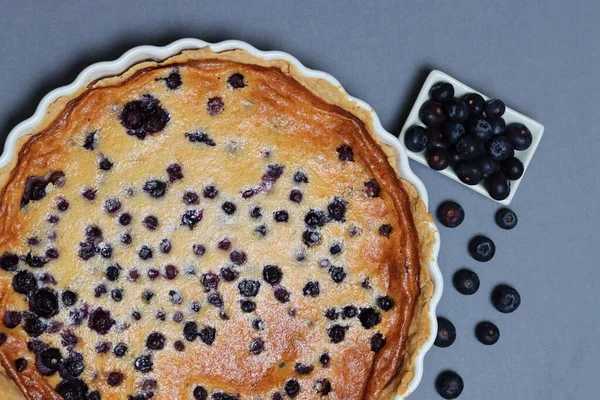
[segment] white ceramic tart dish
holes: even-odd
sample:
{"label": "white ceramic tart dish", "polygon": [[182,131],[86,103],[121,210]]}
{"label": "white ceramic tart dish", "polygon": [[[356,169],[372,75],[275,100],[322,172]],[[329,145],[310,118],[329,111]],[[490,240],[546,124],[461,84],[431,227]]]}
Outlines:
{"label": "white ceramic tart dish", "polygon": [[442,278],[436,263],[440,237],[427,207],[426,189],[410,169],[406,152],[396,137],[384,130],[371,106],[348,95],[331,75],[305,68],[298,60],[283,52],[262,52],[239,40],[212,44],[194,39],[183,39],[164,47],[140,46],[115,61],[94,64],[83,71],[71,85],[53,91],[43,98],[34,115],[14,128],[7,139],[0,163],[0,358],[4,370],[0,382],[7,398],[164,399],[402,399],[415,390],[422,376],[423,358],[437,331],[435,309],[442,292]]}

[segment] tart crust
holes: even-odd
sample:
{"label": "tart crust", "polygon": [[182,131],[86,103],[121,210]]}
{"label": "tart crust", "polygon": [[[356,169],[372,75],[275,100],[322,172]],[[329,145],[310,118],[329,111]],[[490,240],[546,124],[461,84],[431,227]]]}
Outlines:
{"label": "tart crust", "polygon": [[[48,134],[57,123],[66,115],[65,110],[70,108],[87,93],[94,89],[116,86],[157,67],[174,66],[213,60],[217,62],[232,62],[277,69],[299,85],[299,89],[305,88],[324,101],[345,111],[359,120],[370,137],[363,137],[365,148],[375,151],[375,158],[387,157],[389,171],[384,171],[392,188],[386,187],[406,209],[404,216],[409,218],[407,226],[414,231],[418,254],[410,267],[414,269],[415,297],[413,307],[409,312],[407,328],[393,352],[386,351],[381,353],[362,398],[366,400],[380,400],[391,399],[398,395],[406,395],[409,384],[414,375],[414,362],[421,348],[430,336],[429,304],[434,288],[427,266],[432,261],[435,238],[432,218],[414,187],[409,182],[397,176],[397,155],[393,149],[378,140],[370,113],[355,104],[340,88],[320,79],[306,77],[292,65],[284,61],[271,61],[253,56],[242,50],[238,50],[216,53],[207,48],[196,50],[188,50],[161,62],[149,61],[134,65],[120,76],[104,78],[91,83],[69,96],[60,98],[49,108],[45,117],[31,134],[17,140],[18,157],[14,157],[8,165],[0,170],[0,185],[3,189],[0,199],[0,221],[2,225],[0,243],[6,240],[7,216],[19,211],[15,209],[18,202],[5,200],[18,195],[5,189],[12,180],[24,178],[15,175],[16,167],[25,159],[33,160],[28,154],[32,143]],[[0,349],[0,360],[4,370],[0,371],[0,387],[3,391],[3,399],[43,399],[60,398],[46,381],[34,369],[24,373],[16,373],[12,359],[25,351],[25,342],[10,339]],[[10,294],[9,281],[5,279],[0,282],[0,316],[5,316],[5,301],[1,298]],[[381,386],[381,380],[387,384]],[[355,148],[355,152],[362,151]]]}

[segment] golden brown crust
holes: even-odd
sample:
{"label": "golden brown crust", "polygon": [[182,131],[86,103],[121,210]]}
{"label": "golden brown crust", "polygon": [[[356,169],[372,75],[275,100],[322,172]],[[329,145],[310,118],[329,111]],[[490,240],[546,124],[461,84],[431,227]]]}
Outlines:
{"label": "golden brown crust", "polygon": [[[88,91],[79,91],[78,96],[66,103],[67,99],[57,102],[48,113],[48,119],[40,125],[47,129],[26,142],[19,154],[18,168],[13,170],[1,198],[0,218],[2,218],[0,245],[18,247],[16,240],[27,225],[19,217],[20,192],[28,175],[44,175],[50,168],[63,162],[62,142],[58,139],[63,131],[69,132],[70,116],[87,103],[99,105],[116,90],[128,83],[147,85],[150,79],[143,80],[146,75],[154,77],[168,64],[171,69],[176,64],[182,72],[193,68],[218,71],[238,69],[250,74],[265,76],[283,87],[281,95],[290,96],[285,101],[305,102],[308,97],[311,106],[324,119],[329,118],[351,137],[346,137],[360,162],[381,185],[383,204],[394,207],[394,248],[403,250],[393,256],[392,265],[381,264],[382,279],[401,312],[391,312],[387,324],[387,346],[371,361],[359,350],[361,346],[346,348],[340,355],[344,368],[336,368],[335,373],[342,376],[341,385],[335,388],[331,398],[349,398],[375,399],[396,393],[395,386],[402,393],[409,381],[415,354],[429,334],[428,317],[428,302],[433,292],[427,269],[419,266],[427,264],[433,245],[429,226],[430,218],[413,188],[405,182],[401,182],[387,160],[387,156],[374,140],[372,122],[369,115],[354,105],[339,91],[323,81],[305,79],[286,62],[267,62],[237,51],[216,55],[203,50],[185,53],[161,63],[158,69],[156,63],[143,63],[126,72],[122,77],[105,79],[90,85]],[[24,374],[17,374],[3,356],[3,364],[10,374],[31,397],[44,396],[45,380],[32,371],[33,381],[41,383],[38,388],[31,384],[25,385]],[[253,383],[250,393],[258,393],[285,378],[287,369],[269,374]],[[275,88],[266,84],[263,92],[253,92],[254,97],[268,104],[274,104],[270,94]],[[229,382],[229,389],[239,392],[242,384],[247,385],[249,376],[241,370],[229,369],[229,373],[240,372],[239,385]],[[180,365],[190,368],[188,363],[171,364],[173,357],[164,357],[156,375],[161,376],[160,369],[167,368],[171,372]],[[207,373],[204,378],[222,388],[225,383],[218,373],[214,377]],[[318,138],[310,146],[328,147],[332,145],[330,138]],[[158,399],[181,394],[178,387],[171,391],[158,392]],[[278,329],[286,332],[289,328],[276,314],[269,319],[274,324],[283,323]],[[393,216],[384,207],[378,211],[363,209],[389,219]],[[1,351],[9,357],[16,357],[20,350],[13,350],[5,345]],[[346,367],[355,364],[368,379],[356,379],[356,371]],[[306,87],[334,106],[308,94]],[[94,120],[96,115],[89,106],[86,113]],[[184,385],[181,381],[174,380],[173,385]],[[369,254],[369,250],[363,249],[359,254]],[[243,333],[233,331],[232,338]],[[299,346],[308,346],[308,342],[302,342]],[[102,92],[106,91],[110,94],[103,97]],[[292,361],[295,354],[288,354]],[[9,342],[18,336],[12,335]]]}

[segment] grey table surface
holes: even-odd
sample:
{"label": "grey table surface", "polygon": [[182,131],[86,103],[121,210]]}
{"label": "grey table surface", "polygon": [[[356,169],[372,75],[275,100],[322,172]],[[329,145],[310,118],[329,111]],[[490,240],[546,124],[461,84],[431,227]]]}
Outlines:
{"label": "grey table surface", "polygon": [[[459,334],[454,345],[447,349],[433,348],[426,356],[424,378],[410,400],[439,398],[434,387],[435,376],[444,369],[454,369],[464,377],[465,389],[460,399],[598,399],[596,378],[600,371],[599,320],[596,305],[600,284],[598,234],[600,182],[594,165],[598,166],[600,85],[597,73],[600,63],[599,3],[594,1],[546,2],[501,1],[437,1],[421,2],[379,1],[318,2],[248,1],[244,2],[160,1],[129,2],[100,1],[4,2],[0,10],[0,132],[3,139],[18,122],[30,116],[43,95],[53,88],[70,83],[83,68],[94,62],[114,59],[133,46],[144,44],[163,45],[182,37],[195,37],[210,41],[241,39],[261,49],[289,51],[307,66],[334,74],[351,94],[372,104],[386,129],[398,133],[428,71],[438,68],[546,125],[546,133],[511,206],[521,218],[517,229],[506,233],[494,225],[493,216],[499,205],[416,163],[410,165],[428,188],[432,210],[444,199],[457,199],[466,210],[466,220],[457,230],[441,229],[442,246],[439,261],[446,287],[437,313],[453,321]],[[523,305],[512,315],[499,314],[488,301],[491,289],[502,281],[513,285],[522,293]],[[488,264],[476,264],[465,251],[468,238],[477,233],[486,233],[497,242],[497,256]],[[478,293],[468,298],[457,293],[451,285],[452,272],[464,266],[474,269],[483,281]],[[481,320],[492,320],[502,329],[499,344],[487,348],[476,341],[472,328]]]}

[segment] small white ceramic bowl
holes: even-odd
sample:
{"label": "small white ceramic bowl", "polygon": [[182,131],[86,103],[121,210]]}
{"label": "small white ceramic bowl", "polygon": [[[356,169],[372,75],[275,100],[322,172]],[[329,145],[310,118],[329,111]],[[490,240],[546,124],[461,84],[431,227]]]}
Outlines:
{"label": "small white ceramic bowl", "polygon": [[[7,137],[3,153],[0,157],[0,168],[4,167],[15,155],[15,144],[18,139],[31,133],[42,119],[50,105],[59,98],[70,94],[96,80],[107,77],[119,75],[137,63],[148,60],[163,60],[180,53],[184,50],[208,47],[215,52],[221,52],[237,49],[242,49],[255,56],[268,60],[284,60],[292,64],[303,74],[308,77],[322,79],[344,90],[339,82],[329,74],[319,71],[310,69],[301,64],[297,59],[287,53],[276,51],[261,51],[245,42],[230,40],[217,43],[210,43],[197,39],[188,38],[176,41],[164,47],[150,46],[139,46],[128,51],[116,60],[108,62],[99,62],[88,67],[80,73],[74,82],[69,85],[55,89],[46,95],[39,104],[34,115],[16,126]],[[437,332],[436,308],[441,296],[443,288],[443,279],[437,263],[440,242],[439,233],[434,223],[430,226],[434,233],[436,242],[432,250],[431,261],[428,266],[434,286],[434,292],[429,304],[430,336],[428,340],[421,348],[415,359],[415,365],[414,376],[410,382],[406,392],[398,396],[394,400],[402,400],[415,390],[421,380],[423,372],[423,360],[426,353],[432,346]],[[398,169],[400,176],[408,181],[415,187],[427,207],[428,201],[427,192],[423,184],[410,168],[405,150],[396,137],[384,129],[372,107],[363,101],[347,95],[357,105],[371,113],[376,133],[381,141],[393,147],[398,156]]]}
{"label": "small white ceramic bowl", "polygon": [[[451,167],[445,169],[439,172],[448,177],[488,198],[505,205],[509,205],[517,191],[523,179],[529,164],[542,138],[544,130],[544,126],[538,122],[506,106],[506,110],[503,116],[507,126],[512,123],[521,123],[528,127],[531,132],[533,139],[532,144],[526,151],[515,151],[515,157],[519,159],[524,165],[524,174],[518,181],[511,181],[511,191],[509,195],[506,199],[499,201],[493,199],[489,195],[485,187],[483,182],[477,185],[470,186],[462,183],[456,175]],[[400,142],[404,146],[404,138],[406,130],[411,126],[416,125],[425,126],[420,120],[418,114],[423,103],[429,99],[429,92],[431,88],[435,83],[443,81],[451,83],[454,87],[455,91],[455,97],[461,97],[468,93],[478,93],[487,101],[489,97],[475,90],[445,73],[438,70],[433,70],[428,76],[399,135]],[[428,167],[426,157],[426,151],[417,153],[407,150],[408,157]]]}

